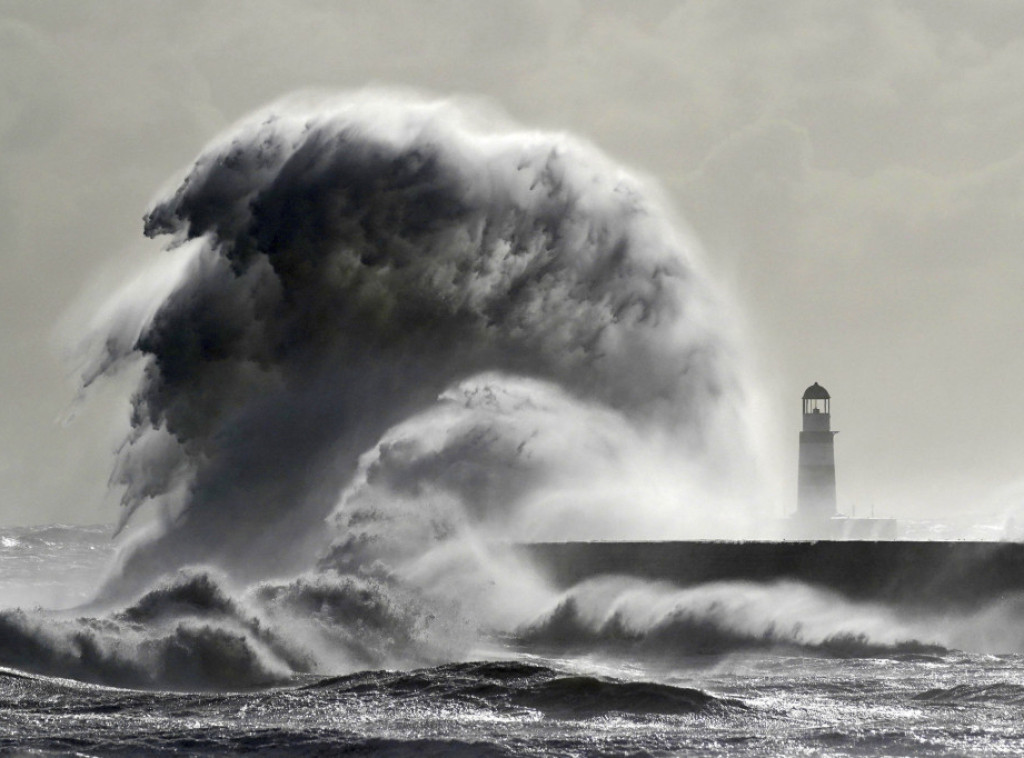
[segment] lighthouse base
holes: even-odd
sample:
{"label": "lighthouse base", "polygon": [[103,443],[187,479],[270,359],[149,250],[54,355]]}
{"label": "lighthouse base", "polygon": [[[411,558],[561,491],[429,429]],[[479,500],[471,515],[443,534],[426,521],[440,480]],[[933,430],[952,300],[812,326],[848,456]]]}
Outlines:
{"label": "lighthouse base", "polygon": [[808,519],[797,515],[781,523],[780,538],[791,540],[820,540],[843,541],[857,540],[874,541],[896,540],[898,536],[898,520],[889,518],[854,518],[838,517],[819,519]]}

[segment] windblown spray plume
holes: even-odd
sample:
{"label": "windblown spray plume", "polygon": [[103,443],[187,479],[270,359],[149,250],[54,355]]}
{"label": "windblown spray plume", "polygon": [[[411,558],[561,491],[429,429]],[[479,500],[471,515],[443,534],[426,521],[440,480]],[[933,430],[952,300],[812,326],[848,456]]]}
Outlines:
{"label": "windblown spray plume", "polygon": [[[472,467],[483,446],[505,462],[477,460],[476,477],[525,461],[529,441],[546,429],[615,417],[620,426],[668,440],[678,461],[725,459],[716,443],[743,438],[735,412],[738,384],[719,306],[688,242],[675,232],[642,184],[587,145],[567,136],[499,129],[466,105],[378,93],[331,100],[282,102],[242,122],[203,151],[175,191],[157,200],[144,221],[147,235],[170,235],[180,260],[175,280],[158,306],[139,304],[136,290],[114,306],[87,382],[134,358],[146,363],[133,403],[132,430],[121,451],[113,481],[124,487],[124,521],[150,500],[163,510],[167,526],[129,555],[125,571],[145,574],[193,562],[210,562],[247,578],[308,565],[323,521],[356,471],[358,458],[397,424],[434,407],[428,428],[450,422],[443,409],[461,406],[460,424],[470,438],[443,440],[431,460],[406,460],[424,440],[386,445],[372,469],[380,476],[399,462],[420,471]],[[477,398],[507,384],[509,376],[530,378],[498,393],[533,414],[512,445],[501,445],[512,422],[494,423],[495,404],[456,398],[471,385]],[[558,462],[546,461],[501,486],[510,491],[532,486]],[[474,509],[502,510],[515,492],[477,491]],[[595,436],[586,430],[569,442],[578,444]],[[522,416],[510,406],[501,411],[506,419]]]}
{"label": "windblown spray plume", "polygon": [[198,687],[249,686],[308,671],[331,672],[459,658],[488,636],[529,627],[559,597],[521,559],[495,543],[534,537],[616,536],[645,520],[659,530],[704,518],[709,483],[745,472],[739,373],[723,309],[686,238],[676,232],[650,190],[590,146],[567,136],[512,130],[476,108],[390,92],[331,99],[284,101],[243,121],[205,149],[173,190],[156,201],[144,220],[147,235],[170,235],[168,258],[109,302],[96,326],[86,385],[127,365],[141,365],[128,436],[119,452],[112,482],[123,489],[123,526],[147,503],[162,517],[133,534],[89,617],[38,618],[20,611],[0,612],[1,664],[117,684]]}

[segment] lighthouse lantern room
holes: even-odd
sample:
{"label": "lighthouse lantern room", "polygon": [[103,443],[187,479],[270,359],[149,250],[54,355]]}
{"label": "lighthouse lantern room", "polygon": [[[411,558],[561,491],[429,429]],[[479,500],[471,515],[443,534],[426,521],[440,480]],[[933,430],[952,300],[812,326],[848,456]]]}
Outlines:
{"label": "lighthouse lantern room", "polygon": [[833,439],[836,433],[830,429],[830,394],[816,382],[805,390],[802,400],[803,414],[803,425],[799,441],[798,498],[798,515],[804,519],[816,521],[833,518],[837,514],[834,446]]}

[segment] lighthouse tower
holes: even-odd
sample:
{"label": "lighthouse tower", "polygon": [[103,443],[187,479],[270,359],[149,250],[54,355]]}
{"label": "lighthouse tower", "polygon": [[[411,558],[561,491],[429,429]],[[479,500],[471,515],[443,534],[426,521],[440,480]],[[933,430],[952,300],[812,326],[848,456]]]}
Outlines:
{"label": "lighthouse tower", "polygon": [[805,390],[802,400],[803,424],[799,439],[799,457],[797,514],[802,520],[818,522],[830,519],[837,515],[835,467],[833,437],[838,433],[830,430],[830,396],[827,390],[816,382]]}

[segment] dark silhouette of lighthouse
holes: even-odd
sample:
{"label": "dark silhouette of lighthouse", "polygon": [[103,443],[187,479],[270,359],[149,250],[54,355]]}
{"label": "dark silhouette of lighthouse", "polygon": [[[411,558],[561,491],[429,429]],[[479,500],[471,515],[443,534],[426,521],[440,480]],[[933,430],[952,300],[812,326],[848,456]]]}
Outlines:
{"label": "dark silhouette of lighthouse", "polygon": [[799,457],[797,513],[802,520],[821,522],[837,516],[835,466],[833,438],[838,433],[830,430],[830,396],[827,390],[816,382],[805,390],[802,400],[803,412],[803,425],[799,440]]}

